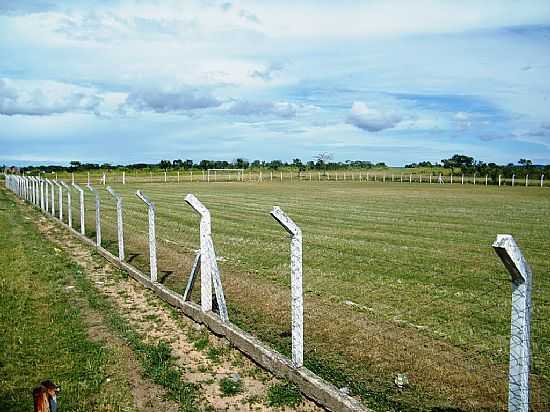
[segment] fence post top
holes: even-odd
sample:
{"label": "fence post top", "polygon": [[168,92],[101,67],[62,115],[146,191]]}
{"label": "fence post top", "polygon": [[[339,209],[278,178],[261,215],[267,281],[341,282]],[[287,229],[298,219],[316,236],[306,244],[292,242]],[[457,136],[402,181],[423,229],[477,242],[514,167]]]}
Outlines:
{"label": "fence post top", "polygon": [[61,181],[58,183],[67,189],[69,189],[68,185],[63,181]]}
{"label": "fence post top", "polygon": [[155,209],[155,206],[153,202],[147,197],[143,194],[141,190],[137,190],[136,192],[136,196],[139,198],[150,207],[150,208]]}
{"label": "fence post top", "polygon": [[210,213],[208,209],[203,205],[197,197],[190,193],[186,195],[184,200],[199,214],[203,217],[208,218],[210,217]]}
{"label": "fence post top", "polygon": [[496,239],[492,246],[511,275],[513,283],[525,283],[531,275],[531,271],[519,247],[511,234],[498,234]]}
{"label": "fence post top", "polygon": [[76,183],[72,183],[72,186],[77,190],[83,193],[84,190],[77,184]]}
{"label": "fence post top", "polygon": [[117,195],[111,187],[112,186],[107,186],[106,189],[116,200],[120,200],[122,198],[118,195]]}
{"label": "fence post top", "polygon": [[88,184],[88,185],[85,186],[89,189],[89,190],[97,195],[98,195],[98,193],[92,186]]}
{"label": "fence post top", "polygon": [[301,230],[287,214],[278,206],[274,206],[270,213],[272,217],[288,231],[291,235],[296,236],[301,235]]}

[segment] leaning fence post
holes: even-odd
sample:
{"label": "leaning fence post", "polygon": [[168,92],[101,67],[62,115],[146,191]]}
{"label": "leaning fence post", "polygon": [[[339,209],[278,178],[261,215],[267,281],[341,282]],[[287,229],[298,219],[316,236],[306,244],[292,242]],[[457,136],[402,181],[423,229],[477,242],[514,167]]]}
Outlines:
{"label": "leaning fence post", "polygon": [[211,232],[211,216],[209,211],[193,194],[186,194],[185,201],[201,216],[200,225],[200,248],[201,288],[201,308],[204,313],[212,310],[212,287],[213,285],[221,320],[228,323],[228,316],[226,304],[222,286],[220,273],[217,262]]}
{"label": "leaning fence post", "polygon": [[64,187],[65,187],[67,194],[67,210],[68,224],[71,229],[72,227],[72,209],[71,194],[69,186],[63,181],[59,183]]}
{"label": "leaning fence post", "polygon": [[291,287],[292,309],[292,361],[295,367],[303,367],[303,296],[302,273],[302,234],[301,230],[284,212],[280,207],[274,206],[271,212],[272,217],[280,223],[292,236],[291,243]]}
{"label": "leaning fence post", "polygon": [[155,215],[156,211],[154,203],[149,200],[139,189],[136,193],[136,196],[142,200],[143,202],[147,204],[148,208],[149,244],[150,266],[150,280],[153,282],[157,282],[157,268],[156,245]]}
{"label": "leaning fence post", "polygon": [[493,247],[512,277],[512,303],[510,349],[509,382],[508,410],[516,412],[529,412],[529,379],[530,345],[531,300],[532,278],[532,272],[519,247],[511,235],[497,235]]}
{"label": "leaning fence post", "polygon": [[96,243],[98,247],[101,246],[101,225],[100,204],[100,200],[99,193],[90,185],[86,186],[91,192],[95,194],[96,224]]}
{"label": "leaning fence post", "polygon": [[117,236],[118,242],[119,260],[122,261],[125,259],[124,248],[123,223],[122,197],[116,194],[110,186],[108,186],[107,190],[112,196],[116,200],[117,218]]}
{"label": "leaning fence post", "polygon": [[540,186],[543,187],[544,178],[544,174],[541,174],[540,181]]}
{"label": "leaning fence post", "polygon": [[80,230],[82,235],[85,235],[85,214],[84,195],[84,191],[80,186],[76,184],[72,184],[72,185],[75,189],[79,191],[79,195],[80,215]]}

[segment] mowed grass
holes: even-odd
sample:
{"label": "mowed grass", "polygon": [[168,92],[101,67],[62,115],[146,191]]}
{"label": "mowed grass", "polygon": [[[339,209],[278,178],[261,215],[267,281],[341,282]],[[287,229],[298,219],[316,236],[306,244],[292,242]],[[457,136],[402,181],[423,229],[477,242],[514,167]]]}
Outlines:
{"label": "mowed grass", "polygon": [[[113,188],[124,197],[127,259],[148,271],[146,207],[133,193],[139,188],[156,203],[160,280],[179,291],[184,287],[198,241],[198,217],[183,200],[185,193],[194,193],[212,212],[214,238],[232,320],[288,354],[290,346],[289,287],[289,238],[268,213],[273,205],[279,205],[302,227],[304,242],[305,344],[307,366],[339,386],[346,386],[370,405],[397,410],[505,410],[511,289],[508,274],[490,246],[498,233],[512,233],[534,271],[532,342],[533,346],[532,403],[534,411],[550,408],[550,291],[549,248],[550,194],[546,189],[450,185],[347,182],[242,183],[202,183],[117,185]],[[116,252],[114,203],[102,188],[104,244]],[[393,383],[397,373],[407,373],[411,385],[401,390]],[[87,227],[94,228],[92,195],[87,194]]]}

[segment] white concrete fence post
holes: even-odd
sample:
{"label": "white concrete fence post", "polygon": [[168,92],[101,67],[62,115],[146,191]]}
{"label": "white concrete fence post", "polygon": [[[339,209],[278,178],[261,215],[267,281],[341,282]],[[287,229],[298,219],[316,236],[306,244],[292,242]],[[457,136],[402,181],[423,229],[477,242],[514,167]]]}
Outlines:
{"label": "white concrete fence post", "polygon": [[49,200],[50,196],[49,195],[49,182],[47,178],[44,178],[43,180],[44,192],[44,209],[46,213],[48,213],[50,209]]}
{"label": "white concrete fence post", "polygon": [[55,217],[55,189],[53,181],[49,180],[48,182],[50,186],[51,207],[51,215]]}
{"label": "white concrete fence post", "polygon": [[513,187],[515,184],[515,174],[512,174],[511,186]]}
{"label": "white concrete fence post", "polygon": [[529,176],[527,173],[525,180],[525,186],[528,187],[529,180]]}
{"label": "white concrete fence post", "polygon": [[80,186],[76,184],[72,184],[72,185],[79,193],[80,218],[80,231],[82,235],[85,235],[85,212],[84,195],[84,191]]}
{"label": "white concrete fence post", "polygon": [[47,195],[45,198],[45,192],[44,194],[45,188],[45,184],[46,184],[43,178],[40,178],[40,191],[41,205],[41,209],[44,211],[46,211],[46,201]]}
{"label": "white concrete fence post", "polygon": [[530,353],[530,327],[532,307],[531,302],[532,280],[532,272],[519,247],[511,235],[498,235],[492,246],[511,276],[512,280],[512,301],[511,324],[510,351],[509,378],[508,410],[512,412],[529,412],[529,375]]}
{"label": "white concrete fence post", "polygon": [[292,236],[290,249],[291,251],[291,289],[292,311],[292,360],[294,367],[298,368],[303,366],[303,291],[302,268],[302,234],[301,230],[293,221],[280,207],[274,206],[271,212],[272,217],[280,224],[284,227],[287,232]]}
{"label": "white concrete fence post", "polygon": [[156,245],[156,236],[155,221],[156,209],[154,203],[149,200],[139,189],[136,193],[136,196],[142,200],[148,207],[148,226],[150,265],[150,280],[153,282],[157,282],[157,268]]}
{"label": "white concrete fence post", "polygon": [[221,277],[217,262],[211,231],[211,216],[209,210],[192,194],[187,194],[185,200],[200,216],[200,259],[201,281],[201,308],[203,312],[207,312],[212,311],[213,306],[212,297],[212,287],[215,294],[220,317],[224,323],[229,321],[225,298],[221,281]]}
{"label": "white concrete fence post", "polygon": [[544,183],[544,174],[541,174],[540,181],[540,186],[543,187]]}
{"label": "white concrete fence post", "polygon": [[58,189],[58,204],[59,220],[63,221],[63,187],[56,179],[54,182]]}
{"label": "white concrete fence post", "polygon": [[116,194],[109,185],[106,190],[109,192],[116,202],[117,220],[117,236],[118,244],[119,260],[123,262],[125,258],[124,247],[123,222],[123,210],[122,197]]}
{"label": "white concrete fence post", "polygon": [[125,171],[123,171],[122,174],[122,184],[125,185],[126,183],[126,178]]}
{"label": "white concrete fence post", "polygon": [[68,224],[71,229],[72,227],[72,203],[70,187],[64,182],[62,181],[59,183],[64,187],[65,187],[67,195],[67,214]]}
{"label": "white concrete fence post", "polygon": [[100,202],[100,197],[98,192],[90,185],[86,186],[95,196],[95,203],[96,231],[96,244],[99,248],[101,245],[101,240],[102,242],[101,233],[101,223]]}

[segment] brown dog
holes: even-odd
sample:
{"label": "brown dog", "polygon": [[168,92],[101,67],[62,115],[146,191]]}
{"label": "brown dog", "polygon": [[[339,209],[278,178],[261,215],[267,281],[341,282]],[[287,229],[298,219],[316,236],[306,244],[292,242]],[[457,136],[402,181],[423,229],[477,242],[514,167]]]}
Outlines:
{"label": "brown dog", "polygon": [[56,397],[60,390],[60,388],[50,380],[45,380],[38,386],[33,390],[34,406],[34,412],[57,412],[57,401]]}

